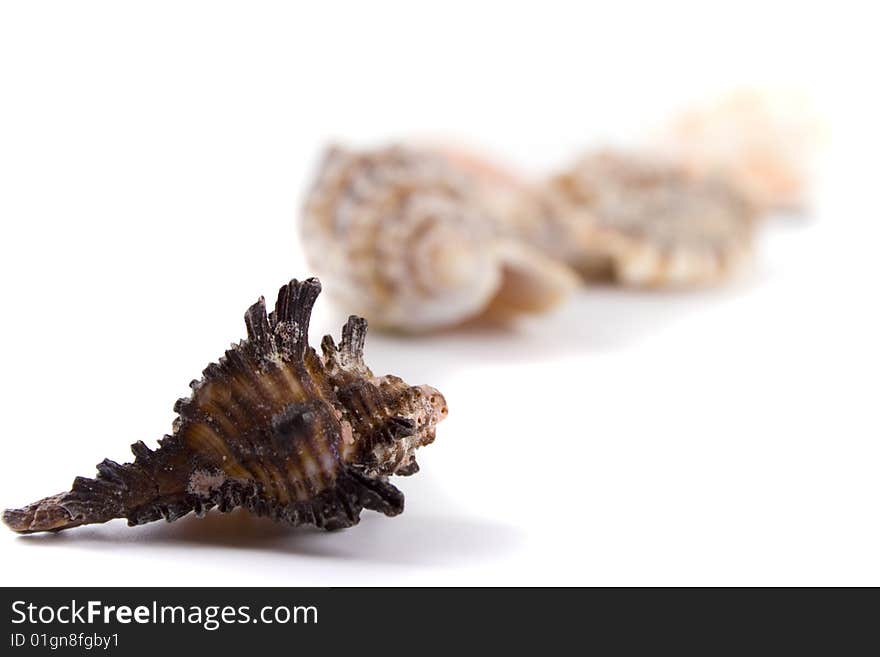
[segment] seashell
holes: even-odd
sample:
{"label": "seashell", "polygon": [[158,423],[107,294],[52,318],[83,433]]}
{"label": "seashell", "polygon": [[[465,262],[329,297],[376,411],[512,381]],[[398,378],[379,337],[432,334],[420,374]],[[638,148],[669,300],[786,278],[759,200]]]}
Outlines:
{"label": "seashell", "polygon": [[542,184],[525,177],[507,167],[467,150],[445,146],[439,146],[434,149],[440,152],[459,170],[465,172],[480,185],[481,197],[491,210],[497,222],[499,233],[514,242],[527,245],[549,256],[557,262],[567,262],[572,252],[572,244],[577,241],[578,232],[577,223],[568,213],[555,213],[547,202]]}
{"label": "seashell", "polygon": [[368,318],[372,324],[391,329],[416,332],[443,328],[483,315],[511,317],[523,313],[542,313],[562,301],[578,282],[571,270],[511,235],[501,215],[503,188],[451,157],[432,150],[394,146],[360,153],[335,146],[327,151],[303,210],[302,241],[309,264],[319,273],[330,291],[343,305]]}
{"label": "seashell", "polygon": [[696,178],[670,162],[640,154],[608,150],[588,155],[569,171],[549,180],[544,196],[550,213],[566,219],[569,232],[565,257],[588,278],[611,278],[624,284],[638,287],[689,286],[714,283],[734,273],[749,259],[753,234],[754,210],[737,189],[718,180]]}
{"label": "seashell", "polygon": [[675,118],[655,136],[651,147],[684,165],[691,173],[721,177],[737,185],[755,207],[762,212],[777,210],[801,210],[808,204],[807,197],[812,165],[823,137],[823,126],[815,116],[807,99],[797,94],[760,92],[755,90],[739,91],[710,105],[690,109]]}
{"label": "seashell", "polygon": [[173,433],[164,438],[155,452],[139,441],[132,446],[135,462],[121,465],[107,459],[99,463],[95,479],[76,477],[70,490],[4,513],[3,521],[15,531],[25,533],[58,530],[125,517],[132,526],[164,518],[170,522],[191,512],[201,515],[213,507],[225,512],[237,507],[293,525],[311,524],[331,530],[356,524],[364,507],[393,517],[403,511],[404,495],[387,480],[390,475],[411,475],[418,470],[413,451],[434,441],[436,424],[448,414],[444,396],[429,386],[411,387],[394,375],[375,377],[362,359],[367,322],[353,315],[344,326],[338,347],[330,336],[323,337],[321,357],[307,344],[311,308],[322,287],[315,278],[300,282],[294,280],[280,289],[274,310],[268,315],[262,298],[246,312],[247,339],[231,347],[219,361],[206,367],[200,380],[191,383],[192,396],[177,401]]}

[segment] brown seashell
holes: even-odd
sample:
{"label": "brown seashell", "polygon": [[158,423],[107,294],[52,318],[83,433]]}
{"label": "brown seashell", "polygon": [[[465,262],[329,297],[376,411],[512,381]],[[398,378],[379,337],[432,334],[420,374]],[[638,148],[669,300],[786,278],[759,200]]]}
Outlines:
{"label": "brown seashell", "polygon": [[565,241],[560,247],[563,256],[588,278],[610,278],[624,284],[641,287],[685,286],[710,284],[729,277],[750,258],[755,211],[737,189],[720,180],[696,177],[670,162],[645,155],[607,150],[588,155],[568,171],[549,180],[544,194],[546,210],[557,224],[566,226]]}
{"label": "brown seashell", "polygon": [[321,276],[331,293],[345,306],[368,318],[373,325],[404,331],[427,331],[461,323],[489,312],[504,315],[541,312],[559,303],[576,286],[576,278],[568,268],[510,234],[501,215],[503,188],[482,172],[435,150],[396,146],[370,151],[356,152],[337,147],[328,149],[304,207],[301,237],[309,263]]}
{"label": "brown seashell", "polygon": [[344,326],[338,347],[330,336],[323,337],[321,357],[307,344],[311,309],[322,287],[316,278],[300,282],[294,280],[280,289],[273,313],[268,314],[262,298],[245,313],[248,338],[227,350],[224,357],[204,370],[202,379],[191,382],[192,396],[177,401],[173,433],[164,438],[155,452],[139,441],[132,446],[135,462],[121,465],[106,459],[98,465],[95,479],[76,477],[71,490],[4,513],[3,521],[15,531],[25,533],[58,530],[125,517],[132,526],[164,518],[170,522],[193,511],[200,516],[214,506],[225,512],[237,507],[293,525],[311,524],[331,530],[357,524],[361,510],[367,508],[392,516],[403,512],[404,495],[387,481],[390,475],[410,475],[418,470],[413,451],[435,439],[435,425],[448,414],[444,397],[430,386],[411,387],[395,376],[375,377],[362,360],[366,321],[353,315]]}

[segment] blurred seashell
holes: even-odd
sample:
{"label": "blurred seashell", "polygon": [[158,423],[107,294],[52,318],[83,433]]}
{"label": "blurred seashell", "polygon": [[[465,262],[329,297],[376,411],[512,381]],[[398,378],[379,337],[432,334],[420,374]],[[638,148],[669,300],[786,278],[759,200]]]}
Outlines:
{"label": "blurred seashell", "polygon": [[457,166],[453,159],[433,150],[394,146],[360,153],[337,147],[328,150],[304,206],[301,238],[309,264],[318,271],[329,293],[351,310],[368,318],[373,326],[408,331],[425,331],[453,325],[487,314],[510,315],[544,311],[560,302],[576,284],[576,276],[565,266],[514,239],[506,228],[498,198],[487,193],[490,186],[466,167]]}
{"label": "blurred seashell", "polygon": [[547,184],[545,196],[550,214],[567,218],[573,235],[568,244],[567,260],[587,278],[610,278],[624,284],[641,287],[688,286],[711,284],[727,277],[740,268],[750,255],[753,232],[753,208],[735,188],[718,180],[695,178],[681,168],[666,161],[640,154],[606,150],[586,156],[570,170],[551,179]]}
{"label": "blurred seashell", "polygon": [[688,110],[673,119],[668,126],[656,135],[651,146],[663,155],[676,159],[695,174],[723,177],[738,185],[760,212],[775,210],[801,210],[808,204],[808,188],[816,153],[822,141],[824,129],[805,97],[792,93],[764,93],[752,90],[735,93],[711,105]]}
{"label": "blurred seashell", "polygon": [[560,262],[567,262],[579,253],[579,239],[580,229],[577,221],[567,213],[553,212],[546,195],[542,180],[533,180],[506,166],[468,150],[458,147],[453,148],[448,146],[434,146],[434,152],[439,152],[453,164],[457,170],[467,173],[480,188],[481,199],[496,218],[499,233],[520,244],[526,244]]}

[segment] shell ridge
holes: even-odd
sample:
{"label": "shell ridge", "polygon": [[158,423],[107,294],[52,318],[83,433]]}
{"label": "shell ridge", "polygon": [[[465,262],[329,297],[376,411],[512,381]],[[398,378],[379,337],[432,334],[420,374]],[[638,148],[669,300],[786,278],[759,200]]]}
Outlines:
{"label": "shell ridge", "polygon": [[288,489],[284,483],[285,479],[274,460],[271,451],[263,448],[267,443],[263,435],[263,431],[257,428],[250,429],[256,417],[259,426],[266,426],[271,420],[272,409],[267,407],[265,402],[270,395],[260,382],[256,374],[258,363],[252,361],[244,351],[233,350],[229,358],[230,364],[235,364],[234,370],[229,371],[232,379],[239,386],[232,389],[228,409],[235,414],[237,433],[229,436],[229,440],[240,440],[247,448],[243,452],[256,460],[260,479],[264,477],[279,499],[285,499]]}
{"label": "shell ridge", "polygon": [[[285,467],[285,461],[294,462],[299,466],[293,469],[303,485],[312,484],[305,468],[305,459],[312,459],[317,467],[318,481],[322,490],[332,486],[337,474],[339,463],[338,452],[330,447],[339,441],[341,434],[340,428],[331,407],[323,399],[315,399],[310,402],[291,404],[272,418],[271,423],[270,441],[279,466],[290,473],[291,467]],[[326,459],[321,459],[322,455],[332,456],[332,463],[328,469]],[[293,477],[289,483],[291,492],[293,492]],[[316,489],[314,493],[321,492]]]}

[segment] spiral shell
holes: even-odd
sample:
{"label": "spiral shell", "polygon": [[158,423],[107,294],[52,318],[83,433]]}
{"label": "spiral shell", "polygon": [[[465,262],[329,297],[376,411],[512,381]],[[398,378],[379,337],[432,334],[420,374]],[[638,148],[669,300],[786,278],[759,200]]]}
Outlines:
{"label": "spiral shell", "polygon": [[565,257],[589,278],[608,277],[627,285],[641,287],[688,286],[714,283],[733,274],[749,259],[753,234],[753,208],[736,189],[718,180],[695,178],[681,168],[666,161],[639,154],[608,150],[588,155],[569,170],[551,179],[545,189],[546,208],[557,224],[566,226]]}
{"label": "spiral shell", "polygon": [[405,331],[425,331],[453,325],[488,313],[506,316],[547,310],[564,298],[577,282],[569,269],[512,237],[499,213],[499,191],[466,167],[433,150],[394,146],[371,151],[356,152],[337,147],[328,150],[304,206],[301,239],[310,265],[318,272],[333,295],[345,306],[368,318],[374,325]]}
{"label": "spiral shell", "polygon": [[14,531],[25,533],[58,530],[125,517],[132,526],[164,518],[170,522],[190,512],[201,515],[214,506],[225,512],[237,507],[293,525],[311,524],[331,530],[357,524],[361,510],[367,507],[393,517],[403,511],[403,494],[387,481],[390,475],[409,475],[419,470],[413,454],[418,447],[434,442],[436,424],[448,414],[444,397],[430,386],[410,387],[396,376],[375,377],[362,360],[366,321],[352,315],[344,327],[338,348],[329,335],[322,340],[322,358],[307,344],[311,308],[321,288],[316,278],[300,282],[295,280],[280,289],[273,313],[268,314],[262,297],[245,315],[248,338],[227,350],[224,357],[204,370],[202,379],[190,383],[193,393],[175,404],[177,415],[172,434],[164,438],[155,452],[140,441],[131,446],[136,459],[127,465],[103,460],[94,479],[76,477],[70,490],[3,513],[3,521]]}

